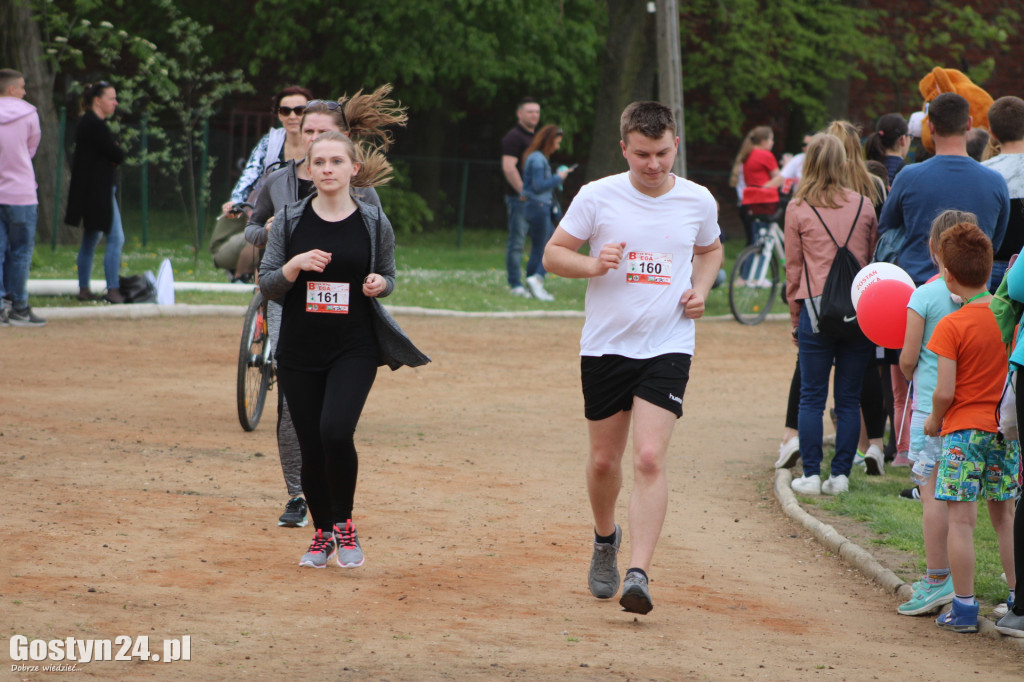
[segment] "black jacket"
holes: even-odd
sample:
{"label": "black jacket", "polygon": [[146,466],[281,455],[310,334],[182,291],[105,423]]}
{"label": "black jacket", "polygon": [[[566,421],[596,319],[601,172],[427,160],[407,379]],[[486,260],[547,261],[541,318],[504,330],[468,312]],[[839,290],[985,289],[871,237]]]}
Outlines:
{"label": "black jacket", "polygon": [[113,217],[112,192],[115,183],[116,168],[125,158],[124,152],[117,143],[109,127],[90,109],[84,113],[79,121],[75,138],[75,148],[65,220],[67,224],[77,226],[84,222],[84,229],[110,233]]}

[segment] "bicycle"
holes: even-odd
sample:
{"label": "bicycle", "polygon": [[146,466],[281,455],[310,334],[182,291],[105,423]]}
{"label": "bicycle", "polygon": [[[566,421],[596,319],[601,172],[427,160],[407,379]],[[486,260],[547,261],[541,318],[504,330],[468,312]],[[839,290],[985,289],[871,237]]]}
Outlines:
{"label": "bicycle", "polygon": [[[249,303],[244,318],[239,350],[236,389],[236,402],[239,421],[244,431],[251,432],[258,426],[266,400],[266,396],[274,383],[273,350],[270,340],[268,321],[268,304],[257,286]],[[239,214],[252,207],[247,204],[236,204],[231,214]]]}
{"label": "bicycle", "polygon": [[[757,235],[754,243],[744,248],[736,259],[729,281],[729,301],[731,312],[737,321],[745,325],[756,325],[763,321],[770,312],[776,296],[780,289],[780,283],[784,284],[785,265],[784,234],[778,223],[781,214],[777,212],[766,219],[755,219]],[[785,303],[785,288],[781,286],[781,298]],[[783,275],[780,281],[780,269]]]}

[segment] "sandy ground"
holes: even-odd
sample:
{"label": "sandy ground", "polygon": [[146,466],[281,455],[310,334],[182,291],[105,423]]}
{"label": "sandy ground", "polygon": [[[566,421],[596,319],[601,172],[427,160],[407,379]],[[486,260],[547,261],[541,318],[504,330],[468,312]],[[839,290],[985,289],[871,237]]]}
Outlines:
{"label": "sandy ground", "polygon": [[[589,596],[585,581],[592,533],[582,474],[586,440],[578,375],[578,319],[530,320],[406,318],[399,321],[435,362],[421,369],[381,370],[356,436],[362,463],[355,516],[368,560],[362,568],[314,570],[296,566],[312,531],[275,526],[286,497],[276,453],[273,410],[254,433],[242,433],[235,414],[234,377],[240,321],[231,318],[53,321],[43,329],[0,328],[0,482],[3,492],[3,547],[0,553],[0,627],[6,639],[108,639],[149,636],[149,650],[162,656],[164,640],[190,637],[190,661],[78,662],[74,674],[103,679],[565,680],[803,680],[1022,679],[1022,651],[985,637],[941,633],[928,618],[897,617],[895,599],[819,547],[807,532],[784,517],[771,493],[772,467],[794,355],[784,322],[745,328],[730,322],[702,322],[685,411],[670,448],[670,510],[651,574],[655,611],[639,618]],[[37,680],[43,673],[14,669],[20,662],[3,646],[3,676]],[[623,520],[632,478],[627,474],[620,502]]]}

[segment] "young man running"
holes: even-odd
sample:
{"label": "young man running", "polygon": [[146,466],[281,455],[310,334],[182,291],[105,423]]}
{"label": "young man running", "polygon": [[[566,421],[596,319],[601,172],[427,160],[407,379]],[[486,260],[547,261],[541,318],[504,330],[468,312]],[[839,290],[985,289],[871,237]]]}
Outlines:
{"label": "young man running", "polygon": [[[621,146],[629,171],[592,182],[581,189],[545,249],[544,267],[562,277],[590,278],[586,298],[586,317],[581,340],[581,373],[590,445],[586,469],[587,485],[595,522],[595,544],[588,578],[592,595],[605,600],[617,594],[620,580],[616,559],[623,532],[615,520],[615,507],[622,480],[622,460],[632,422],[634,487],[629,506],[631,554],[619,604],[628,612],[646,614],[653,608],[647,575],[667,510],[666,452],[675,422],[682,414],[682,403],[694,347],[695,319],[704,314],[705,300],[724,261],[715,200],[707,189],[671,173],[679,142],[672,110],[658,102],[635,102],[626,107],[620,119]],[[587,242],[592,256],[577,252]]]}

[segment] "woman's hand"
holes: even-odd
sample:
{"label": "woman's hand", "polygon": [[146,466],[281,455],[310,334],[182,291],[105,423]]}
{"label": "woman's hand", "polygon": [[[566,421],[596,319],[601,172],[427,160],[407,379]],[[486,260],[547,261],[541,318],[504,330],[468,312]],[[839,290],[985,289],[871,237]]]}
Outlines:
{"label": "woman's hand", "polygon": [[386,289],[386,281],[384,277],[376,273],[372,273],[364,279],[362,290],[364,295],[368,297],[374,298],[380,295]]}
{"label": "woman's hand", "polygon": [[292,258],[286,263],[282,269],[283,274],[289,281],[294,282],[301,271],[316,272],[323,272],[326,266],[331,260],[332,254],[318,249],[314,249],[297,255]]}

